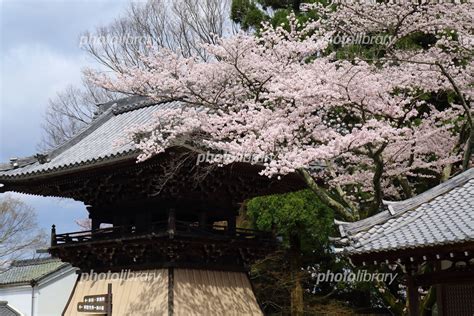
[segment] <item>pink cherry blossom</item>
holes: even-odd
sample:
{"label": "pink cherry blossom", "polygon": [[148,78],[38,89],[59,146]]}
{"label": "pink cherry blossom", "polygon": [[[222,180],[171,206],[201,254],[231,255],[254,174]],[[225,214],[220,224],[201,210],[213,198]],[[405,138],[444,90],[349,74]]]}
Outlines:
{"label": "pink cherry blossom", "polygon": [[[349,199],[357,202],[358,192],[377,192],[375,178],[379,177],[384,197],[398,198],[401,190],[396,180],[401,178],[439,175],[445,167],[461,161],[467,139],[461,139],[459,131],[466,128],[466,108],[451,100],[448,108],[439,108],[421,98],[420,94],[453,91],[453,83],[446,77],[447,72],[469,104],[473,98],[473,4],[399,4],[364,4],[342,5],[334,12],[319,5],[308,5],[306,9],[319,10],[323,19],[300,25],[293,14],[289,18],[289,30],[264,24],[259,36],[242,33],[218,40],[218,44],[205,46],[207,53],[214,58],[207,62],[162,50],[143,58],[143,66],[132,68],[124,67],[124,72],[110,75],[88,70],[88,78],[107,89],[148,96],[159,101],[174,99],[182,100],[183,108],[159,111],[151,124],[135,128],[130,135],[142,134],[137,146],[141,151],[140,162],[182,142],[182,136],[199,132],[201,144],[211,150],[235,154],[271,155],[274,159],[265,165],[261,175],[270,177],[294,172],[318,163],[331,166],[313,175],[325,179],[328,186],[345,188]],[[361,33],[392,33],[394,40],[386,45],[386,54],[376,60],[338,60],[329,50],[332,37],[339,33]],[[435,35],[436,42],[432,47],[406,50],[397,48],[396,41],[417,32]],[[376,173],[380,162],[382,177]]]}

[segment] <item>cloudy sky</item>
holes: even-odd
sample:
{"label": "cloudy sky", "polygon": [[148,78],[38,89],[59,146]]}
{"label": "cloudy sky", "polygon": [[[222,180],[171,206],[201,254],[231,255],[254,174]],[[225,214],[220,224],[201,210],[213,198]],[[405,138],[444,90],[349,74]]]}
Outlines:
{"label": "cloudy sky", "polygon": [[[9,158],[27,156],[35,153],[41,137],[41,128],[42,118],[49,98],[70,84],[78,84],[81,79],[81,68],[93,65],[93,61],[79,46],[80,35],[85,31],[107,23],[120,15],[127,6],[127,0],[0,0],[0,162],[6,162]],[[86,212],[82,203],[64,199],[57,199],[14,194],[36,209],[41,227],[48,231],[53,223],[57,225],[59,231],[73,231],[78,229],[73,220],[86,217]]]}

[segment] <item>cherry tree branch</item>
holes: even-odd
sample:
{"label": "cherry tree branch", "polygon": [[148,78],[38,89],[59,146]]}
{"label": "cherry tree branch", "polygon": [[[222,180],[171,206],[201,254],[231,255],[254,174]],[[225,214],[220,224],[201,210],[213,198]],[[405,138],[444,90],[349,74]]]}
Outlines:
{"label": "cherry tree branch", "polygon": [[308,188],[312,190],[321,200],[324,203],[333,209],[343,220],[350,221],[354,221],[356,218],[348,209],[328,195],[328,193],[316,183],[310,173],[306,169],[300,168],[302,169],[298,169],[298,172],[302,178],[308,186]]}

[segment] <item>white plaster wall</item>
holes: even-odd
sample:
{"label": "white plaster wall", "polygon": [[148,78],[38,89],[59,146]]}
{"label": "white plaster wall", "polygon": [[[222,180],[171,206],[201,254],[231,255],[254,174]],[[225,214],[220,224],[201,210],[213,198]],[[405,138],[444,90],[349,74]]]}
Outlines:
{"label": "white plaster wall", "polygon": [[46,280],[46,282],[42,283],[37,287],[35,301],[36,299],[35,309],[36,311],[34,316],[46,316],[61,315],[71,294],[77,278],[77,275],[74,270],[69,270],[64,272],[59,276],[57,276],[53,279]]}
{"label": "white plaster wall", "polygon": [[40,281],[35,288],[34,295],[34,315],[31,315],[32,287],[28,285],[16,286],[0,288],[0,300],[9,302],[7,303],[25,316],[60,316],[62,313],[74,286],[77,278],[76,270],[72,268],[68,268],[45,279]]}
{"label": "white plaster wall", "polygon": [[32,291],[31,286],[18,286],[16,287],[0,288],[0,301],[7,301],[9,306],[11,306],[20,312],[25,316],[31,316],[31,301]]}

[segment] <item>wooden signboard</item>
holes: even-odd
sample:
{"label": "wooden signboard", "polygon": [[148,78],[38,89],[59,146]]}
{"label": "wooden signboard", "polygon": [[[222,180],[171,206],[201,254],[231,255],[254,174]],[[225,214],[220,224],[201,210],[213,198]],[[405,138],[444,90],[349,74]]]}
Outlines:
{"label": "wooden signboard", "polygon": [[108,293],[106,294],[94,295],[84,296],[83,301],[77,304],[77,311],[92,314],[98,314],[110,316],[112,315],[112,284],[108,284]]}

